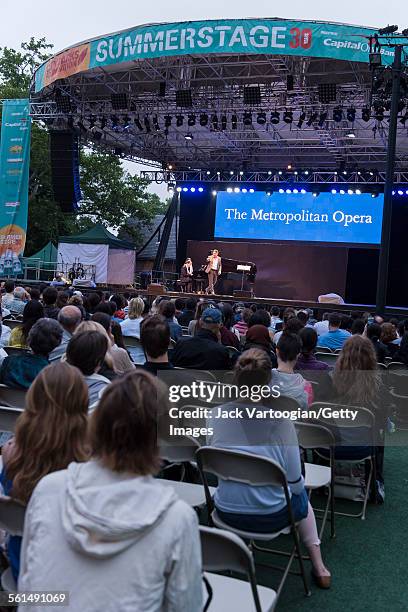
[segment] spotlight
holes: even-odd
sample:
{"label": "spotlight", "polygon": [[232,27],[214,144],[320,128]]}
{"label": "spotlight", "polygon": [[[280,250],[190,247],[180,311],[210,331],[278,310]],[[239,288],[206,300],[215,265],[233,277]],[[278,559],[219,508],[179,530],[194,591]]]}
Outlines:
{"label": "spotlight", "polygon": [[287,124],[291,124],[293,121],[293,113],[292,111],[288,111],[286,110],[283,115],[283,121]]}
{"label": "spotlight", "polygon": [[217,114],[214,114],[211,118],[211,122],[214,129],[217,130],[218,128],[218,118]]}
{"label": "spotlight", "polygon": [[156,114],[153,118],[153,125],[156,131],[161,131],[159,130],[161,129],[158,121],[158,117]]}
{"label": "spotlight", "polygon": [[[288,164],[287,166],[287,170],[289,171],[292,170],[292,164]],[[282,174],[282,172],[279,172],[279,174]]]}
{"label": "spotlight", "polygon": [[343,117],[343,111],[341,107],[336,107],[333,111],[333,119],[336,123],[340,123],[342,121]]}
{"label": "spotlight", "polygon": [[302,128],[303,124],[306,119],[306,113],[304,112],[302,112],[299,118],[297,126],[300,130]]}
{"label": "spotlight", "polygon": [[383,122],[384,118],[385,108],[382,106],[377,106],[377,107],[375,110],[375,119],[381,122],[382,120]]}
{"label": "spotlight", "polygon": [[123,118],[124,127],[127,128],[130,126],[131,122],[131,117],[130,119],[129,115],[125,115]]}
{"label": "spotlight", "polygon": [[232,128],[233,130],[237,130],[238,126],[238,116],[235,114],[233,114],[231,118],[231,122]]}
{"label": "spotlight", "polygon": [[189,114],[188,119],[188,126],[190,127],[194,127],[196,124],[196,115],[194,114]]}
{"label": "spotlight", "polygon": [[310,128],[312,126],[315,121],[316,121],[318,117],[318,113],[317,112],[313,112],[310,116],[307,122],[307,124]]}
{"label": "spotlight", "polygon": [[119,120],[118,116],[116,115],[112,115],[111,117],[112,127],[115,128],[118,126]]}
{"label": "spotlight", "polygon": [[266,113],[264,112],[259,112],[257,116],[257,123],[260,125],[265,125],[267,120]]}
{"label": "spotlight", "polygon": [[177,187],[177,192],[179,192],[179,194],[182,190],[182,188],[181,187]]}
{"label": "spotlight", "polygon": [[200,193],[203,193],[204,190],[203,187],[199,187],[198,190]]}
{"label": "spotlight", "polygon": [[347,192],[349,196],[350,195],[354,194],[353,190],[349,189]]}
{"label": "spotlight", "polygon": [[242,193],[246,194],[248,191],[246,188],[244,188],[240,191],[242,191]]}
{"label": "spotlight", "polygon": [[195,187],[191,187],[190,190],[192,193],[195,193],[196,189]]}
{"label": "spotlight", "polygon": [[402,196],[403,195],[403,191],[401,190],[399,190],[397,191],[398,195]]}
{"label": "spotlight", "polygon": [[208,114],[204,113],[203,112],[200,116],[200,125],[201,127],[205,127],[207,126],[209,122],[209,118]]}
{"label": "spotlight", "polygon": [[356,109],[352,107],[351,107],[347,109],[347,120],[352,123],[354,123],[356,116]]}
{"label": "spotlight", "polygon": [[394,32],[398,31],[398,26],[396,25],[389,25],[385,27],[378,30],[378,33],[381,35],[386,35],[396,33]]}
{"label": "spotlight", "polygon": [[280,188],[279,191],[280,194],[283,194],[284,193],[284,189]]}
{"label": "spotlight", "polygon": [[224,132],[227,128],[227,117],[226,115],[222,115],[221,118],[221,128]]}
{"label": "spotlight", "polygon": [[336,189],[332,189],[331,192],[333,195],[337,194],[337,190]]}
{"label": "spotlight", "polygon": [[365,122],[369,122],[371,116],[370,109],[366,107],[362,109],[362,120]]}
{"label": "spotlight", "polygon": [[292,192],[292,190],[290,189],[286,189],[286,193],[289,194],[293,193]]}
{"label": "spotlight", "polygon": [[250,193],[254,193],[256,191],[252,188],[250,189],[249,190]]}
{"label": "spotlight", "polygon": [[212,194],[214,197],[217,196],[217,192],[218,191],[214,190],[213,189]]}
{"label": "spotlight", "polygon": [[362,193],[360,189],[356,189],[355,193],[358,195],[362,195],[360,194]]}
{"label": "spotlight", "polygon": [[249,112],[245,112],[243,118],[243,122],[244,126],[251,126],[252,124],[252,114]]}
{"label": "spotlight", "polygon": [[344,190],[340,190],[340,194],[343,195],[345,195],[345,191]]}
{"label": "spotlight", "polygon": [[240,193],[240,188],[236,187],[238,188],[234,188],[234,193]]}
{"label": "spotlight", "polygon": [[301,189],[301,193],[300,191],[301,194],[306,194],[307,193],[305,189]]}
{"label": "spotlight", "polygon": [[95,126],[95,125],[97,118],[95,115],[91,115],[89,119],[89,129],[93,129]]}
{"label": "spotlight", "polygon": [[190,141],[194,140],[193,139],[193,135],[189,132],[190,133],[185,134],[185,140]]}
{"label": "spotlight", "polygon": [[356,138],[356,134],[354,132],[350,132],[348,133],[347,134],[347,138],[354,139]]}
{"label": "spotlight", "polygon": [[280,115],[279,112],[275,111],[271,113],[271,122],[274,126],[275,125],[279,124],[280,119]]}
{"label": "spotlight", "polygon": [[319,127],[323,127],[328,117],[328,112],[326,111],[322,111],[320,114],[318,123]]}
{"label": "spotlight", "polygon": [[172,116],[168,115],[167,114],[164,118],[164,124],[166,129],[170,128],[172,124]]}
{"label": "spotlight", "polygon": [[227,187],[227,193],[232,193],[233,191],[233,189],[229,187],[228,189]]}
{"label": "spotlight", "polygon": [[299,192],[298,189],[294,188],[296,189],[293,189],[293,193],[296,194],[300,193]]}
{"label": "spotlight", "polygon": [[177,115],[176,118],[176,126],[179,128],[183,126],[184,122],[184,116],[182,115]]}

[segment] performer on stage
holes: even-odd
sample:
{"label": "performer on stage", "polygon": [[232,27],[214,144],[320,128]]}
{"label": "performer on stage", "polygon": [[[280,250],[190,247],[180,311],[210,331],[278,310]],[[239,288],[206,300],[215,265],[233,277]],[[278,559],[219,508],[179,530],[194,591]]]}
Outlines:
{"label": "performer on stage", "polygon": [[180,281],[183,291],[183,292],[190,293],[192,292],[193,285],[192,281],[193,277],[193,266],[191,258],[187,258],[181,270]]}
{"label": "performer on stage", "polygon": [[208,264],[205,270],[208,276],[208,286],[206,290],[206,294],[214,294],[214,287],[217,281],[219,276],[222,272],[222,262],[221,258],[217,249],[214,249],[211,254],[207,259]]}

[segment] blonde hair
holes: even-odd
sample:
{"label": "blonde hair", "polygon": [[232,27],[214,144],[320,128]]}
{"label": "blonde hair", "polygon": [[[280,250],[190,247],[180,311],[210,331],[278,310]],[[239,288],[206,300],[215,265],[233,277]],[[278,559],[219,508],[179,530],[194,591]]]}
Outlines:
{"label": "blonde hair", "polygon": [[130,300],[128,308],[128,315],[129,319],[135,319],[140,318],[144,310],[144,301],[139,297]]}
{"label": "blonde hair", "polygon": [[115,371],[114,365],[114,361],[111,350],[112,345],[112,341],[109,335],[104,327],[99,323],[95,321],[82,321],[75,330],[74,335],[79,334],[83,332],[95,331],[105,336],[108,342],[108,349],[104,361],[107,366],[111,369]]}
{"label": "blonde hair", "polygon": [[6,467],[7,478],[13,481],[12,496],[27,504],[33,490],[42,477],[53,472],[66,469],[72,461],[82,462],[88,460],[87,432],[88,424],[88,389],[79,370],[65,362],[60,362],[42,369],[27,392],[25,409],[17,420],[15,435],[15,450]]}

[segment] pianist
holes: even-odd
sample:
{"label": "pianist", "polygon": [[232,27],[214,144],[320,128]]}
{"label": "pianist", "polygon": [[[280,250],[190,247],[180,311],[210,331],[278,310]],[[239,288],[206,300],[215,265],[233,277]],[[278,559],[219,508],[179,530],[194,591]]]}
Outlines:
{"label": "pianist", "polygon": [[183,292],[188,293],[192,293],[193,283],[193,266],[191,258],[187,258],[183,266],[182,266],[180,278],[180,283],[182,287]]}
{"label": "pianist", "polygon": [[206,294],[215,294],[214,287],[218,279],[218,278],[222,271],[222,262],[221,258],[217,249],[214,249],[209,257],[207,257],[207,265],[205,271],[208,277],[208,286],[206,290]]}

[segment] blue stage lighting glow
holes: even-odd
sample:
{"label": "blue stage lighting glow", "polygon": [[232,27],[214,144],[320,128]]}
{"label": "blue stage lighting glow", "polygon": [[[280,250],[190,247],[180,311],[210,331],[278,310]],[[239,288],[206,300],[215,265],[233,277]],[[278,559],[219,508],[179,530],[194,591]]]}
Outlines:
{"label": "blue stage lighting glow", "polygon": [[331,192],[333,194],[337,194],[337,190],[336,189],[332,189]]}
{"label": "blue stage lighting glow", "polygon": [[289,194],[293,193],[292,192],[292,190],[290,189],[286,189],[286,193]]}
{"label": "blue stage lighting glow", "polygon": [[190,190],[193,194],[196,190],[196,188],[195,187],[191,187]]}
{"label": "blue stage lighting glow", "polygon": [[203,187],[199,187],[198,190],[201,194],[204,190]]}
{"label": "blue stage lighting glow", "polygon": [[402,190],[398,190],[398,195],[402,195],[401,196],[403,195],[403,191]]}
{"label": "blue stage lighting glow", "polygon": [[249,191],[245,188],[243,188],[242,191],[242,193],[246,193]]}
{"label": "blue stage lighting glow", "polygon": [[343,195],[345,194],[345,191],[344,190],[340,190],[340,194]]}
{"label": "blue stage lighting glow", "polygon": [[284,189],[280,188],[282,189],[279,189],[279,193],[283,194],[284,193]]}
{"label": "blue stage lighting glow", "polygon": [[188,188],[187,187],[183,187],[183,192],[187,192],[188,190]]}
{"label": "blue stage lighting glow", "polygon": [[234,193],[240,193],[241,189],[240,191],[240,188],[236,187],[235,189],[234,187]]}
{"label": "blue stage lighting glow", "polygon": [[255,193],[255,191],[252,187],[249,191],[251,193]]}
{"label": "blue stage lighting glow", "polygon": [[233,189],[229,187],[228,189],[227,187],[227,193],[232,193],[233,191]]}
{"label": "blue stage lighting glow", "polygon": [[299,193],[299,190],[297,189],[293,189],[293,193],[295,194]]}

